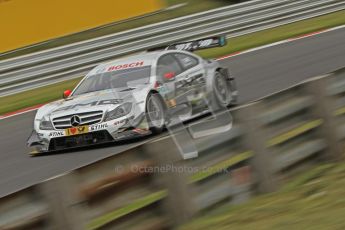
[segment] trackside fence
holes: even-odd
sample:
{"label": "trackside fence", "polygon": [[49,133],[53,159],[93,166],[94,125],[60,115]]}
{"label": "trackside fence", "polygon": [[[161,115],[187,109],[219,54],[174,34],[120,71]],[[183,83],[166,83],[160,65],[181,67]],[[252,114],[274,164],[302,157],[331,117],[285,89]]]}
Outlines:
{"label": "trackside fence", "polygon": [[291,176],[307,169],[317,163],[327,161],[336,161],[343,158],[345,133],[345,68],[333,73],[307,81],[266,97],[256,102],[233,109],[234,124],[232,129],[226,132],[193,140],[200,156],[193,159],[183,160],[171,136],[163,137],[49,180],[40,183],[2,198],[0,202],[0,229],[141,229],[170,229],[179,225],[202,212],[206,212],[216,206],[226,204],[237,204],[245,201],[255,194],[275,191]]}

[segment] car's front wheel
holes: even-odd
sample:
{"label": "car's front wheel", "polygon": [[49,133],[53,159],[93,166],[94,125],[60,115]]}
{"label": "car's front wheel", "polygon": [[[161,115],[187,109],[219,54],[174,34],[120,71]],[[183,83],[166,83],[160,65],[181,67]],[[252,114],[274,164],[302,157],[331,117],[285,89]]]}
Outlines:
{"label": "car's front wheel", "polygon": [[152,95],[151,93],[147,99],[146,106],[146,113],[147,121],[151,131],[154,133],[160,133],[163,131],[166,120],[165,108],[163,104],[161,99],[158,94],[153,93]]}

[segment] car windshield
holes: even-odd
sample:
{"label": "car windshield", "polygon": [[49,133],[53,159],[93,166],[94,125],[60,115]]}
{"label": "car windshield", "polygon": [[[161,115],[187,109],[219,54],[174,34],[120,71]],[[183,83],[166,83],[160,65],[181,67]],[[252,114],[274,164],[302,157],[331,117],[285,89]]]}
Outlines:
{"label": "car windshield", "polygon": [[136,85],[141,84],[145,84],[149,83],[151,68],[150,66],[143,66],[145,67],[140,67],[121,70],[102,73],[89,76],[81,82],[81,83],[76,89],[73,94],[74,96],[92,92],[105,90],[109,89],[113,89],[130,88]]}

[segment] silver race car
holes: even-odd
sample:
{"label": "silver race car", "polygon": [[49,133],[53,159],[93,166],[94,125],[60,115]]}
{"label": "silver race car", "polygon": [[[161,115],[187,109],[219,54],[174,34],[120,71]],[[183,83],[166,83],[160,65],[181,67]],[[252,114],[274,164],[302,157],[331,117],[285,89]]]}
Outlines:
{"label": "silver race car", "polygon": [[185,121],[211,110],[215,110],[237,103],[237,91],[234,80],[226,68],[221,67],[216,60],[206,60],[190,52],[195,50],[225,45],[225,39],[221,37],[215,37],[190,42],[171,45],[162,50],[151,51],[143,54],[132,56],[102,64],[96,67],[83,78],[73,91],[66,90],[62,99],[45,105],[38,110],[34,122],[34,129],[28,140],[28,146],[32,148],[32,155],[40,153],[60,150],[122,140],[162,132],[165,126],[173,123],[175,118],[180,121]]}

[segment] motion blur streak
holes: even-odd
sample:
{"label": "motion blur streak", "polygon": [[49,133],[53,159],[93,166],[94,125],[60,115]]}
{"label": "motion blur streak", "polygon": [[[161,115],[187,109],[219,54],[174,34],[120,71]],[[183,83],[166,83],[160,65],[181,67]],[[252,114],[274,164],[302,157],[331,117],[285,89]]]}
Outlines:
{"label": "motion blur streak", "polygon": [[[241,103],[248,102],[272,93],[314,76],[325,74],[343,66],[345,58],[345,29],[340,29],[312,37],[311,37],[241,55],[222,61],[222,65],[229,66],[237,80]],[[27,155],[28,150],[25,145],[27,137],[32,129],[32,122],[34,115],[34,111],[0,121],[0,144],[1,148],[0,161],[0,197],[1,197],[13,191],[33,184],[39,181],[44,180],[75,168],[92,162],[104,157],[118,153],[140,143],[120,145],[115,145],[111,147],[83,151],[79,151],[56,155],[52,155],[44,157],[30,158]]]}

